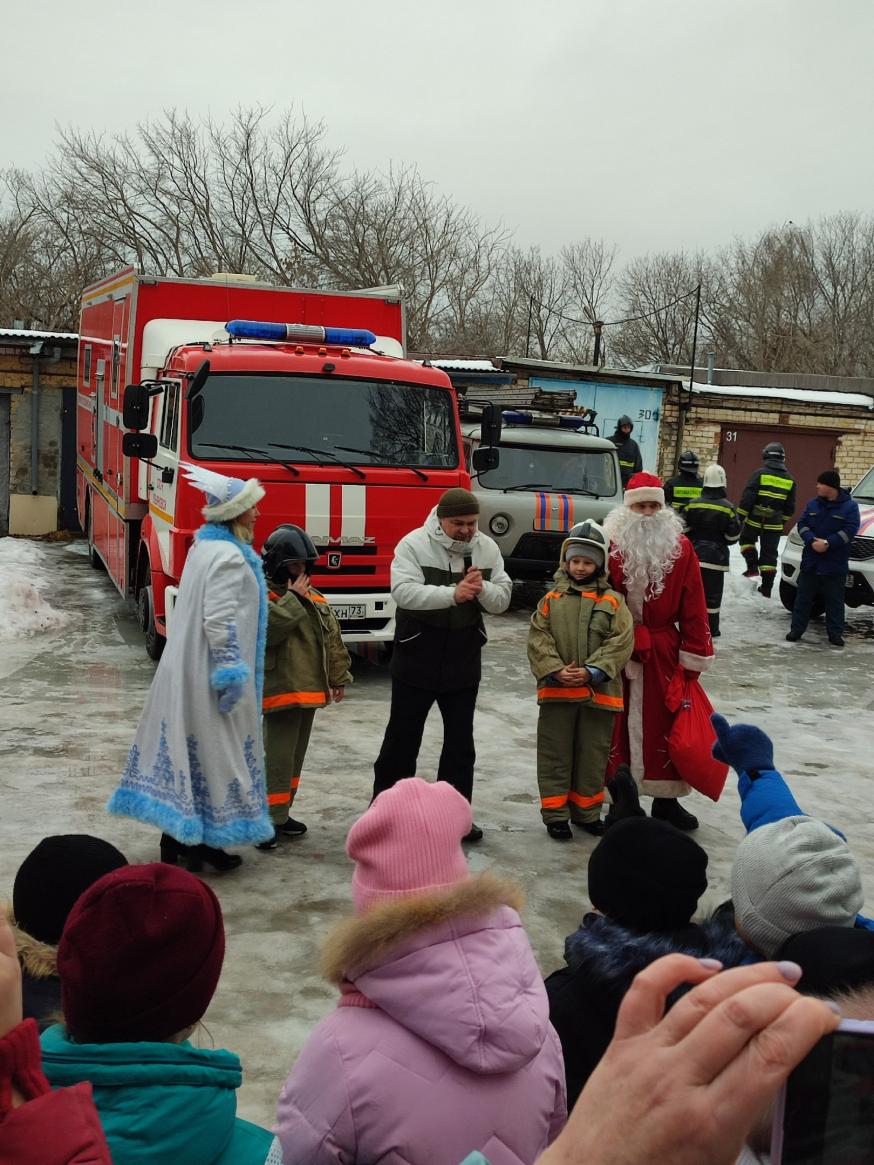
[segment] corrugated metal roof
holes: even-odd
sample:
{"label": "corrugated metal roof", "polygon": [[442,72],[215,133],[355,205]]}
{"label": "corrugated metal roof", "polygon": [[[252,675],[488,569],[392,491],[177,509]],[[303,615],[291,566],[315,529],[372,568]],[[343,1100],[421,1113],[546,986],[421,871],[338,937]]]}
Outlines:
{"label": "corrugated metal roof", "polygon": [[77,342],[79,338],[79,333],[54,332],[25,329],[18,329],[0,328],[0,340],[56,340],[72,342]]}
{"label": "corrugated metal roof", "polygon": [[[714,385],[766,388],[821,392],[874,393],[874,378],[866,377],[837,376],[803,373],[763,372],[733,369],[715,368],[713,381]],[[688,382],[689,366],[657,365],[663,375],[676,373]],[[706,363],[696,362],[695,385],[705,385],[707,378]]]}
{"label": "corrugated metal roof", "polygon": [[495,362],[504,370],[517,369],[548,378],[552,372],[570,375],[589,382],[628,384],[655,382],[659,384],[676,383],[682,378],[676,376],[644,372],[637,370],[612,369],[598,366],[573,364],[525,357],[498,357]]}
{"label": "corrugated metal roof", "polygon": [[[789,388],[783,389],[744,385],[700,384],[696,381],[693,390],[695,395],[707,394],[792,401],[834,405],[841,405],[874,409],[874,397],[865,394],[834,391],[821,391]],[[688,390],[689,384],[688,380],[683,382],[684,391]]]}
{"label": "corrugated metal roof", "polygon": [[489,359],[483,359],[451,358],[453,359],[431,359],[431,365],[447,371],[451,370],[465,372],[480,372],[495,373],[500,371]]}

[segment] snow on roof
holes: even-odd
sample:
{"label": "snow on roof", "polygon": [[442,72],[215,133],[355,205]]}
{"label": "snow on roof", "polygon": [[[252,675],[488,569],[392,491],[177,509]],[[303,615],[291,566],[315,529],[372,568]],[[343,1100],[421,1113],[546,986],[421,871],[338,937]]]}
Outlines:
{"label": "snow on roof", "polygon": [[25,329],[18,329],[0,328],[0,339],[53,340],[78,341],[79,337],[77,333],[56,332]]}
{"label": "snow on roof", "polygon": [[[709,394],[789,400],[809,403],[843,405],[874,409],[874,398],[866,394],[796,389],[781,389],[750,386],[733,386],[701,384],[695,381],[693,391],[697,394],[705,393]],[[682,381],[685,390],[689,389],[689,380]]]}
{"label": "snow on roof", "polygon": [[500,372],[490,360],[484,359],[470,359],[456,358],[447,360],[435,359],[430,360],[432,365],[443,370],[454,370],[466,372],[483,372],[496,373]]}

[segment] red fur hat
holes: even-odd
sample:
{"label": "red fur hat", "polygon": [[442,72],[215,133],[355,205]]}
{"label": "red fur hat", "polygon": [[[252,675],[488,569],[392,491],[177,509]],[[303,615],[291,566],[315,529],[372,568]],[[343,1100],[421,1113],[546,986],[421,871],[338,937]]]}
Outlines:
{"label": "red fur hat", "polygon": [[623,499],[623,506],[629,507],[638,502],[656,501],[665,506],[665,493],[660,479],[655,475],[644,472],[639,472],[631,477],[626,488]]}

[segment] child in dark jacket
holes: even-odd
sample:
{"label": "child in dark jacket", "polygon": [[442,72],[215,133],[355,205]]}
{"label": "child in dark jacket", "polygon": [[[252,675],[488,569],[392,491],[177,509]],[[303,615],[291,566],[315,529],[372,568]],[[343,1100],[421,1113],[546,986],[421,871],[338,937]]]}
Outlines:
{"label": "child in dark jacket", "polygon": [[[565,940],[566,966],[546,978],[551,1021],[559,1036],[564,1054],[569,1111],[613,1038],[618,1008],[635,975],[661,956],[676,952],[719,959],[725,967],[738,966],[750,957],[750,951],[735,932],[731,920],[707,919],[698,924],[691,922],[699,899],[707,887],[707,854],[694,840],[668,823],[647,816],[623,816],[610,826],[589,859],[588,892],[595,912],[586,915],[579,929]],[[622,813],[640,811],[633,777],[625,765],[608,784],[609,793]]]}
{"label": "child in dark jacket", "polygon": [[604,799],[604,780],[616,714],[623,710],[621,673],[634,647],[634,626],[623,596],[611,588],[607,577],[608,540],[600,526],[590,520],[575,527],[561,547],[561,560],[553,588],[541,601],[531,620],[528,642],[529,663],[536,680],[539,710],[537,744],[537,773],[541,804],[541,815],[550,837],[558,841],[572,838],[569,820],[590,834],[600,836],[604,829],[599,817]]}
{"label": "child in dark jacket", "polygon": [[307,826],[289,815],[298,788],[316,710],[342,700],[346,685],[352,682],[349,654],[343,642],[339,624],[325,597],[309,583],[318,552],[310,537],[298,526],[286,524],[275,529],[264,542],[262,556],[269,596],[263,703],[263,727],[267,798],[275,836],[257,846],[260,850],[276,849],[279,837],[305,834]]}

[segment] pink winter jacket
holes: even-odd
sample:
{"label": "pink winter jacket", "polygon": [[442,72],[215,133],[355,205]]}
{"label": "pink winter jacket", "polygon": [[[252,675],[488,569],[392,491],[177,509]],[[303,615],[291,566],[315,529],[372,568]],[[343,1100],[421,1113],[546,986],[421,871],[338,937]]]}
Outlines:
{"label": "pink winter jacket", "polygon": [[325,951],[325,970],[342,987],[339,1008],[319,1022],[296,1062],[279,1099],[277,1127],[285,1165],[336,1163],[343,1165],[456,1165],[477,1149],[494,1165],[531,1165],[562,1129],[567,1116],[563,1062],[559,1041],[550,1024],[546,992],[517,911],[519,893],[506,883],[484,874],[443,893],[380,904],[361,918],[348,919],[329,936]]}

